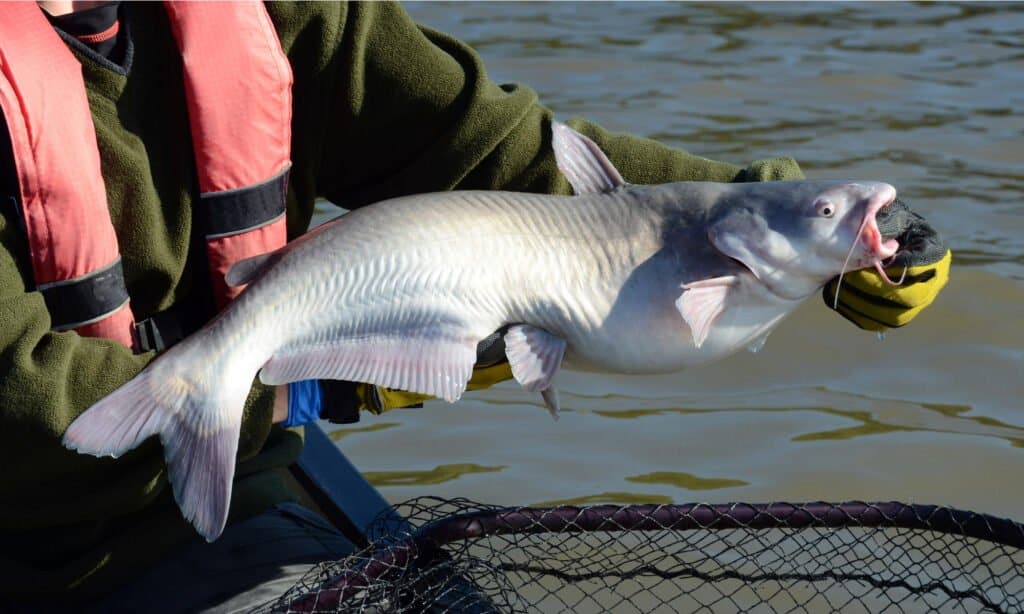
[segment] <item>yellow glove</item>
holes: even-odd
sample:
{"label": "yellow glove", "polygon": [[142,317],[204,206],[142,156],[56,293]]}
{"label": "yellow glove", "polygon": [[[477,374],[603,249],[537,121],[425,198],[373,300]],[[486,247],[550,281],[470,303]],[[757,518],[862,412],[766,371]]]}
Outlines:
{"label": "yellow glove", "polygon": [[865,269],[845,274],[836,298],[838,277],[833,279],[824,287],[822,295],[825,303],[862,329],[880,332],[905,325],[933,301],[948,281],[952,254],[938,234],[923,218],[909,210],[899,199],[878,213],[877,219],[880,232],[885,239],[897,239],[901,247],[892,264],[884,270],[891,279],[899,279],[906,269],[906,275],[901,284],[893,286],[885,282],[874,269]]}

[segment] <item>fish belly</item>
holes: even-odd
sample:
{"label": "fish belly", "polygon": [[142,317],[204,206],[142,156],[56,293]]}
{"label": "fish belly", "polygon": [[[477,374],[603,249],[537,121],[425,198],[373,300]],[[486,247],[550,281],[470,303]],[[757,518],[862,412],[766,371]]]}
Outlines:
{"label": "fish belly", "polygon": [[644,290],[623,286],[607,315],[599,326],[582,335],[570,336],[565,366],[580,370],[619,373],[658,373],[671,372],[721,359],[762,339],[796,306],[796,302],[782,301],[770,294],[759,284],[746,284],[742,280],[727,302],[725,309],[715,322],[701,347],[696,346],[692,332],[674,303],[681,293],[683,288],[667,279],[693,276],[694,272],[680,270],[671,276],[657,275]]}

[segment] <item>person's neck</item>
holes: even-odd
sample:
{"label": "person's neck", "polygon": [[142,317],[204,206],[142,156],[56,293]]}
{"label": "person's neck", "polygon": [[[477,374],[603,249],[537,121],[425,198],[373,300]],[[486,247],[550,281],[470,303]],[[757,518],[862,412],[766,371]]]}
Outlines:
{"label": "person's neck", "polygon": [[54,17],[67,14],[91,9],[107,3],[110,0],[38,0],[37,4],[50,15]]}

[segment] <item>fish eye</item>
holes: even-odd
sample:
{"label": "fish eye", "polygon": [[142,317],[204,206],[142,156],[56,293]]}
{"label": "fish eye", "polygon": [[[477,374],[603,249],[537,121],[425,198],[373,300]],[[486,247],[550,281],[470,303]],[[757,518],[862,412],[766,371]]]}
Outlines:
{"label": "fish eye", "polygon": [[826,199],[821,199],[815,205],[817,215],[821,217],[830,218],[834,216],[837,208],[835,204]]}

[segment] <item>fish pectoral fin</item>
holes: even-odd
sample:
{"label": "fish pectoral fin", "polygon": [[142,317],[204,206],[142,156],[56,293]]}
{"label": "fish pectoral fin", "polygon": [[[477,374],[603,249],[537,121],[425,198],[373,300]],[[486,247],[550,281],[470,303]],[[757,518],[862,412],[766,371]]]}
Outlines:
{"label": "fish pectoral fin", "polygon": [[509,327],[504,337],[506,352],[514,378],[529,392],[541,392],[547,407],[556,419],[559,406],[557,391],[553,387],[553,381],[561,365],[565,350],[567,346],[566,341],[542,329],[529,325],[522,324]]}
{"label": "fish pectoral fin", "polygon": [[626,184],[620,173],[596,144],[588,138],[575,131],[565,124],[552,121],[552,142],[558,168],[566,176],[573,188],[576,195],[603,193],[610,192]]}
{"label": "fish pectoral fin", "polygon": [[375,337],[345,340],[289,353],[275,354],[260,370],[260,380],[266,384],[275,385],[310,379],[324,379],[360,382],[442,398],[450,402],[456,402],[465,390],[475,363],[478,339],[461,338],[457,336],[432,335],[428,337]]}
{"label": "fish pectoral fin", "polygon": [[682,285],[683,293],[676,301],[677,308],[691,330],[695,347],[700,348],[706,339],[715,321],[725,309],[725,302],[731,289],[737,285],[738,279],[734,276],[726,276],[697,281]]}

